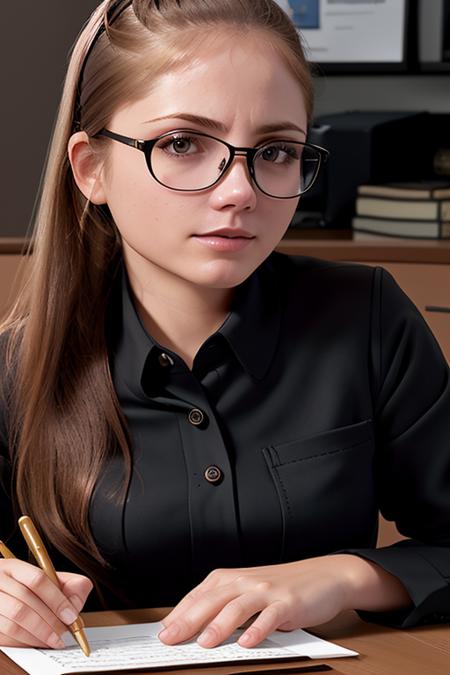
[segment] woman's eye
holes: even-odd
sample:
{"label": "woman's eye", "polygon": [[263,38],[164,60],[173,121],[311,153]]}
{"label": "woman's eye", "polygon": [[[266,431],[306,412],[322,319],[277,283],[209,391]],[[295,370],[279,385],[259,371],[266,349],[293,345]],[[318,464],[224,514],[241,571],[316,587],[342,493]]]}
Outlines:
{"label": "woman's eye", "polygon": [[159,147],[169,154],[178,155],[184,155],[191,154],[196,151],[196,148],[194,139],[187,137],[178,137],[176,138],[171,138],[163,140],[159,146]]}
{"label": "woman's eye", "polygon": [[172,143],[173,148],[177,153],[184,154],[188,152],[191,147],[192,142],[188,139],[175,139]]}
{"label": "woman's eye", "polygon": [[293,146],[279,145],[271,145],[273,146],[268,146],[263,150],[262,155],[263,159],[266,161],[278,164],[287,163],[291,161],[299,158],[297,150]]}

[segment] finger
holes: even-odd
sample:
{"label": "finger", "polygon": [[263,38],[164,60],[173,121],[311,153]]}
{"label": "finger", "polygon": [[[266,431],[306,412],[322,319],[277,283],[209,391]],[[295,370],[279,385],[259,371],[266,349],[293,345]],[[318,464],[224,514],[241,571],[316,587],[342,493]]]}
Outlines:
{"label": "finger", "polygon": [[81,611],[86,601],[94,586],[92,581],[88,577],[79,574],[64,572],[56,572],[61,585],[61,589],[64,594],[78,611]]}
{"label": "finger", "polygon": [[0,622],[0,632],[17,641],[30,645],[38,642],[40,647],[51,648],[59,647],[61,648],[65,645],[61,640],[60,636],[54,631],[50,625],[45,622],[39,614],[26,604],[11,596],[3,592],[0,592],[0,605],[1,609]]}
{"label": "finger", "polygon": [[[40,616],[43,621],[55,632],[60,636],[67,630],[67,626],[59,620],[47,605],[37,596],[33,593],[25,586],[21,584],[11,577],[5,578],[5,575],[0,575],[0,591],[16,601],[18,610],[20,604],[27,606]],[[2,609],[0,611],[1,614],[6,615],[1,604]],[[29,629],[22,621],[23,627]],[[9,615],[9,618],[17,619]]]}
{"label": "finger", "polygon": [[176,619],[167,625],[166,629],[159,633],[158,637],[166,644],[175,644],[191,638],[196,634],[222,610],[224,606],[238,595],[238,590],[231,584],[220,588],[211,590],[203,593],[198,596],[195,603],[188,607],[183,614],[178,614]]}
{"label": "finger", "polygon": [[47,648],[47,644],[45,647],[41,647],[40,645],[28,645],[13,639],[4,634],[0,632],[0,643],[1,647],[13,647],[24,648],[32,646],[43,648]]}
{"label": "finger", "polygon": [[281,601],[277,601],[272,603],[263,610],[251,625],[238,640],[238,644],[244,647],[249,648],[256,646],[265,639],[281,625],[285,623],[288,618],[289,611],[285,603]]}
{"label": "finger", "polygon": [[3,560],[2,570],[5,575],[15,580],[24,586],[32,593],[38,597],[64,624],[68,625],[74,622],[78,618],[79,614],[78,610],[72,605],[64,594],[47,576],[40,568],[20,560]]}
{"label": "finger", "polygon": [[209,648],[216,646],[229,638],[235,630],[251,617],[262,610],[267,604],[267,600],[259,593],[252,592],[240,596],[230,601],[216,616],[211,623],[208,624],[206,628],[199,637],[197,641],[202,647]]}
{"label": "finger", "polygon": [[196,602],[198,598],[203,592],[201,585],[193,589],[187,594],[181,600],[170,612],[161,622],[166,627],[172,623]]}
{"label": "finger", "polygon": [[32,642],[28,643],[21,642],[0,632],[0,645],[3,647],[12,647],[25,648],[30,647],[43,648],[48,649],[48,645],[41,643],[37,640],[33,643]]}
{"label": "finger", "polygon": [[200,596],[207,591],[211,589],[226,585],[237,578],[242,579],[242,574],[243,570],[239,569],[215,569],[198,585],[191,590],[171,611],[161,622],[167,626],[175,621],[178,617],[183,615],[191,606],[195,604]]}

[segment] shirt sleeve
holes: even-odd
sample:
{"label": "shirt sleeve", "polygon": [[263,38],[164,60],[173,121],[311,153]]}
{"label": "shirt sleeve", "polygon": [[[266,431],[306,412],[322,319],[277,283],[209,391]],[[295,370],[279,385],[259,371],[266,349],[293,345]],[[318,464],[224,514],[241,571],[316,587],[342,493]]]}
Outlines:
{"label": "shirt sleeve", "polygon": [[449,368],[438,344],[423,317],[387,271],[377,267],[375,277],[371,354],[373,385],[373,404],[377,453],[375,467],[379,496],[379,508],[385,518],[396,523],[398,531],[408,539],[380,549],[352,549],[346,551],[376,563],[401,580],[411,597],[413,606],[406,610],[383,613],[360,611],[361,619],[403,628],[426,623],[450,622],[450,387]]}

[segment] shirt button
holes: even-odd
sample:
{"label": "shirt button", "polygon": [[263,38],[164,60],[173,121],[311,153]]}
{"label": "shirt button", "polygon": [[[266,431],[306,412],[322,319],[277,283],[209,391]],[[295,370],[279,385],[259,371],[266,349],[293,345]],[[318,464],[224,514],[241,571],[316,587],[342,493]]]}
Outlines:
{"label": "shirt button", "polygon": [[195,426],[198,426],[202,424],[205,418],[204,414],[200,409],[194,408],[189,412],[188,419],[191,424]]}
{"label": "shirt button", "polygon": [[172,358],[167,354],[163,352],[158,356],[158,360],[159,364],[163,367],[173,366],[174,362]]}
{"label": "shirt button", "polygon": [[205,479],[210,483],[215,484],[219,483],[223,477],[223,473],[219,467],[212,465],[205,470],[204,475]]}

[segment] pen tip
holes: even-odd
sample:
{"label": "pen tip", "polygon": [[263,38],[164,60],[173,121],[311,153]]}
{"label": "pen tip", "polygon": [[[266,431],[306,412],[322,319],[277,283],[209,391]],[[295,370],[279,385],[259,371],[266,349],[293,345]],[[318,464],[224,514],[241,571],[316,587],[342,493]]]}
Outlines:
{"label": "pen tip", "polygon": [[90,656],[91,650],[90,652],[89,644],[88,644],[86,636],[84,635],[84,631],[80,630],[81,631],[75,631],[74,633],[74,637],[75,637],[83,652],[87,657]]}

